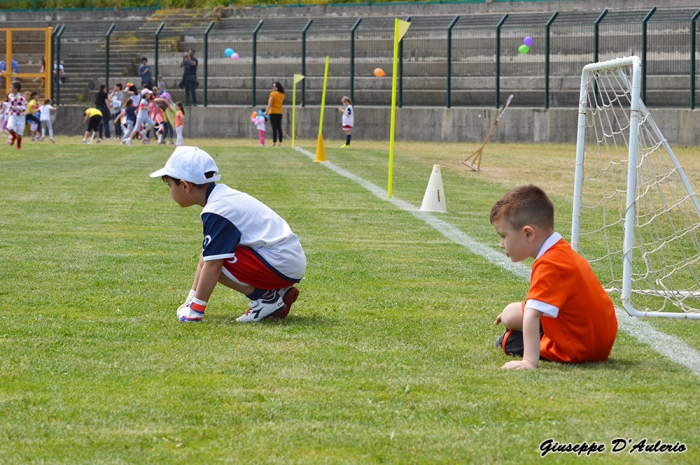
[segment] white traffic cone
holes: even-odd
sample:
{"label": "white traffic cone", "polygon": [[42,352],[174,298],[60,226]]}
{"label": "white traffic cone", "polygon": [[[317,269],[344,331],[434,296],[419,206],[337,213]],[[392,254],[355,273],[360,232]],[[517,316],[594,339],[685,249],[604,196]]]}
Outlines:
{"label": "white traffic cone", "polygon": [[436,164],[433,168],[429,181],[420,210],[422,211],[439,212],[446,212],[446,208],[443,184],[440,170],[440,166]]}

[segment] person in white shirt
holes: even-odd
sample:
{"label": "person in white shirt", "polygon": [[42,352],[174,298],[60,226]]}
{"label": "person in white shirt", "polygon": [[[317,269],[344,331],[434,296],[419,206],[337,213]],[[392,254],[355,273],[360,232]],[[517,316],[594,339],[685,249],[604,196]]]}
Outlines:
{"label": "person in white shirt", "polygon": [[338,111],[343,112],[342,121],[342,127],[346,134],[346,140],[345,144],[340,147],[345,148],[350,146],[352,128],[354,127],[354,111],[352,106],[352,102],[350,98],[344,95],[341,100],[344,107],[338,107]]}
{"label": "person in white shirt", "polygon": [[44,99],[44,105],[40,107],[40,119],[42,127],[42,136],[40,140],[43,141],[45,137],[48,128],[49,137],[52,143],[56,143],[55,142],[50,115],[51,110],[55,111],[57,107],[53,107],[51,99]]}
{"label": "person in white shirt", "polygon": [[285,318],[300,292],[294,285],[301,281],[306,269],[306,258],[298,238],[292,231],[286,221],[263,203],[249,195],[221,184],[215,184],[220,178],[217,165],[211,156],[198,147],[177,147],[163,168],[150,174],[152,178],[160,177],[169,185],[171,197],[183,208],[195,205],[203,207],[200,217],[203,223],[204,240],[192,287],[185,302],[178,308],[177,315],[180,322],[193,322],[202,321],[208,301],[216,285],[220,283],[241,293],[250,299],[249,309],[235,321],[242,322],[258,322],[270,318]]}

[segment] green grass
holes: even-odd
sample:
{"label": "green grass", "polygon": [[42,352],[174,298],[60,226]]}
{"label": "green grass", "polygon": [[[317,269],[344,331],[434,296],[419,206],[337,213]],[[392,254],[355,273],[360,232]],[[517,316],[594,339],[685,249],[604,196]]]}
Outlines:
{"label": "green grass", "polygon": [[[537,446],[550,436],[560,442],[609,442],[617,437],[684,442],[690,451],[679,455],[605,453],[585,459],[569,454],[548,455],[547,463],[697,463],[700,459],[696,376],[621,332],[608,362],[574,367],[545,363],[532,372],[505,372],[498,368],[508,359],[492,346],[500,330],[492,321],[506,303],[524,298],[527,283],[453,243],[422,222],[291,149],[254,148],[251,141],[187,141],[204,146],[219,164],[223,183],[254,195],[282,215],[300,238],[308,258],[308,271],[288,320],[245,326],[235,323],[248,301],[229,289],[215,289],[203,324],[180,325],[174,312],[188,292],[201,243],[200,208],[180,209],[170,198],[166,184],[147,175],[162,166],[172,150],[166,147],[81,146],[61,137],[57,146],[27,143],[21,152],[0,146],[0,165],[4,186],[0,202],[0,291],[5,309],[0,314],[0,464],[153,463],[370,463],[540,463]],[[497,250],[497,237],[487,219],[491,204],[513,185],[534,181],[550,192],[557,210],[557,228],[568,238],[573,161],[571,146],[489,145],[479,174],[461,170],[459,161],[475,147],[445,144],[398,144],[393,195],[419,206],[433,163],[441,163],[449,214],[438,216]],[[386,187],[387,144],[359,142],[343,152],[327,141],[328,160],[382,187]],[[650,321],[656,328],[700,349],[695,322]]]}

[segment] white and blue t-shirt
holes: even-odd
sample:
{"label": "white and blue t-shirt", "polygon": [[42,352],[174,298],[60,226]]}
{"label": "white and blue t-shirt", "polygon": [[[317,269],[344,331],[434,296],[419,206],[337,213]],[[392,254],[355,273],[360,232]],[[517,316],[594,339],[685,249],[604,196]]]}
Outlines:
{"label": "white and blue t-shirt", "polygon": [[238,245],[247,247],[265,264],[279,276],[291,282],[299,282],[305,273],[306,265],[306,258],[298,238],[292,231],[286,221],[264,204],[250,195],[233,189],[223,184],[212,185],[207,192],[207,200],[201,214],[204,235],[203,248],[203,261],[233,258]]}
{"label": "white and blue t-shirt", "polygon": [[342,117],[342,125],[345,126],[354,127],[354,113],[352,105],[349,105],[345,107]]}

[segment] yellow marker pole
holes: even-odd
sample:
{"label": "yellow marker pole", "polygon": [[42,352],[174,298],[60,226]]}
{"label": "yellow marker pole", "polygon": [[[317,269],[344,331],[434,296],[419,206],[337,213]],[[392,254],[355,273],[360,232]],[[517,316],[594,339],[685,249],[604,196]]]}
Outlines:
{"label": "yellow marker pole", "polygon": [[291,139],[292,141],[291,144],[293,148],[295,145],[295,121],[296,99],[296,84],[305,78],[305,76],[300,74],[294,74],[293,79],[293,95],[292,112],[292,116]]}
{"label": "yellow marker pole", "polygon": [[327,84],[328,73],[329,63],[329,58],[330,57],[326,56],[323,87],[322,94],[321,110],[320,115],[319,130],[316,151],[316,157],[315,162],[325,162],[327,161],[323,142],[322,133],[324,118],[325,103]]}
{"label": "yellow marker pole", "polygon": [[388,169],[388,197],[391,198],[392,194],[393,165],[394,155],[395,121],[397,85],[398,63],[398,56],[399,42],[408,30],[410,23],[406,21],[402,21],[395,17],[394,46],[393,60],[392,81],[392,92],[391,115],[390,138],[389,166]]}

